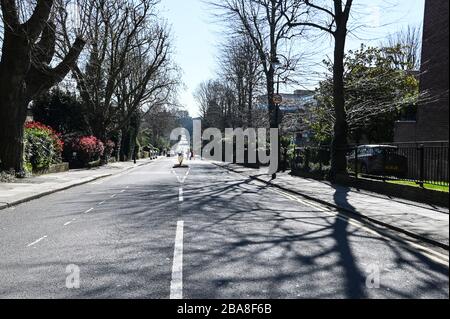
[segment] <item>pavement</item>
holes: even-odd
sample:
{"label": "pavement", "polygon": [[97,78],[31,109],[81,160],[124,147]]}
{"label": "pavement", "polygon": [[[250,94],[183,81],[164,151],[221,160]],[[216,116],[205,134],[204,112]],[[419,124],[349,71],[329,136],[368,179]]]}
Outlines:
{"label": "pavement", "polygon": [[71,170],[67,172],[61,173],[50,174],[22,179],[18,179],[12,183],[0,183],[0,210],[51,194],[55,192],[67,189],[72,187],[77,186],[110,176],[124,172],[137,166],[145,165],[151,162],[148,158],[142,160],[138,160],[136,164],[132,162],[119,162],[96,168],[86,169]]}
{"label": "pavement", "polygon": [[175,159],[161,159],[148,165],[131,169],[126,172],[62,191],[0,211],[0,298],[52,298],[83,299],[112,298],[175,299],[308,298],[380,298],[387,299],[430,298],[449,299],[449,277],[448,254],[399,238],[395,238],[319,204],[280,190],[274,187],[203,161],[188,162],[189,168],[174,169]]}
{"label": "pavement", "polygon": [[449,209],[392,197],[348,187],[290,175],[289,172],[279,173],[277,178],[273,180],[271,175],[267,175],[267,168],[256,169],[228,163],[214,162],[218,166],[225,168],[279,188],[298,194],[327,205],[361,216],[379,224],[392,228],[415,238],[448,250],[449,240]]}

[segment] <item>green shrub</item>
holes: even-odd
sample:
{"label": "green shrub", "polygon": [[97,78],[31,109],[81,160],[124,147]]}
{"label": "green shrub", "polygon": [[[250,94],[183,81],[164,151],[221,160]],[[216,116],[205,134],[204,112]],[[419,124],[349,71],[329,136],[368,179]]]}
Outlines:
{"label": "green shrub", "polygon": [[54,130],[49,127],[37,122],[31,122],[26,124],[24,134],[24,145],[25,149],[24,154],[24,165],[26,172],[31,173],[31,171],[48,169],[53,164],[57,164],[61,162],[61,155],[64,143],[60,139],[58,134]]}

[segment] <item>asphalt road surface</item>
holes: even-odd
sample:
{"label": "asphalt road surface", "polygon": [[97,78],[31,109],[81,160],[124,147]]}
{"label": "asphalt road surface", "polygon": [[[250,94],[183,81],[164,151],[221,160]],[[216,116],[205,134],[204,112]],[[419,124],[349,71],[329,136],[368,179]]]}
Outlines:
{"label": "asphalt road surface", "polygon": [[448,255],[393,239],[325,208],[219,168],[209,162],[195,161],[188,163],[190,168],[172,169],[174,158],[161,160],[116,176],[58,193],[0,212],[0,298],[231,298],[449,298]]}

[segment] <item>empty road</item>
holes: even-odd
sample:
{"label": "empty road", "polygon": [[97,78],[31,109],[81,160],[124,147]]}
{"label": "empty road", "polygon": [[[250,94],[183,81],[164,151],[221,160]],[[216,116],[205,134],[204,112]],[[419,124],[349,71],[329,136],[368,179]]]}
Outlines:
{"label": "empty road", "polygon": [[125,173],[29,202],[0,212],[0,298],[222,298],[449,298],[448,256],[444,253],[394,240],[324,207],[219,168],[209,162],[197,161],[188,163],[190,168],[173,169],[174,158],[160,160]]}

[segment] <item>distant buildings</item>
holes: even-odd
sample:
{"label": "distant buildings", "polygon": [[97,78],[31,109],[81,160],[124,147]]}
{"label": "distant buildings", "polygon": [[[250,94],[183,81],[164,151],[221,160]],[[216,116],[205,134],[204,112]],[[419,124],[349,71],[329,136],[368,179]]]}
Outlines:
{"label": "distant buildings", "polygon": [[449,45],[449,0],[426,0],[424,17],[422,61],[420,76],[421,103],[419,103],[417,113],[408,120],[396,123],[395,138],[395,142],[423,142],[448,141],[449,137]]}

